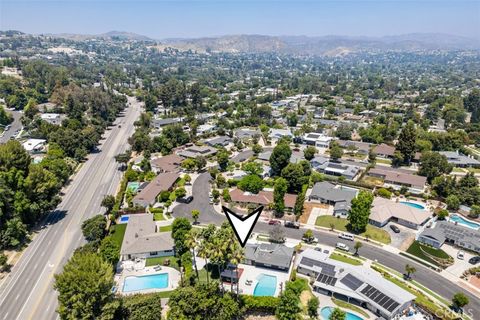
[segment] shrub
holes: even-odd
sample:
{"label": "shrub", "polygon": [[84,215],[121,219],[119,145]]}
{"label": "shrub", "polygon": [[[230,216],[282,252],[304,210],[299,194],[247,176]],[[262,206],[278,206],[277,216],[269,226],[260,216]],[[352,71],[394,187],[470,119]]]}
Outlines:
{"label": "shrub", "polygon": [[377,190],[377,195],[384,198],[390,199],[392,195],[392,193],[388,190],[384,188],[381,188]]}
{"label": "shrub", "polygon": [[245,311],[253,312],[257,312],[274,313],[278,305],[278,298],[274,297],[266,296],[259,296],[241,295],[240,298],[243,307]]}

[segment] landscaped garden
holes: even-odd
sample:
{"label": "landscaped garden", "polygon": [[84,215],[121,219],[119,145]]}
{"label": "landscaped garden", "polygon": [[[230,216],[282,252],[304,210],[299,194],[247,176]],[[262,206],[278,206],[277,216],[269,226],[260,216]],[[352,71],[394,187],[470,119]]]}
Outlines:
{"label": "landscaped garden", "polygon": [[357,266],[360,265],[364,264],[363,263],[362,261],[351,257],[346,256],[346,255],[334,252],[330,256],[331,260],[332,259],[346,263]]}
{"label": "landscaped garden", "polygon": [[408,253],[439,267],[447,267],[453,263],[453,258],[446,253],[445,251],[428,246],[420,243],[421,242],[416,241],[407,249],[407,253]]}
{"label": "landscaped garden", "polygon": [[[333,225],[333,229],[341,231],[345,231],[352,232],[348,227],[348,223],[347,219],[334,217],[335,216],[319,216],[316,221],[316,225],[328,228],[331,228]],[[378,241],[385,244],[390,244],[391,240],[389,233],[382,229],[371,225],[367,225],[365,232],[359,234],[360,236],[367,237],[370,239]]]}

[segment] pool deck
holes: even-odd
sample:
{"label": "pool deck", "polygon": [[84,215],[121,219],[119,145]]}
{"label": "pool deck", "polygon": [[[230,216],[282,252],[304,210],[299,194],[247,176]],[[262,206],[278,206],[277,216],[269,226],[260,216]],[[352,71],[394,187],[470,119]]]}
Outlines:
{"label": "pool deck", "polygon": [[[116,274],[114,279],[116,284],[117,289],[116,293],[123,295],[130,295],[140,293],[149,293],[166,291],[170,291],[176,289],[181,278],[180,272],[175,269],[170,267],[162,266],[160,270],[155,270],[155,266],[140,268],[137,263],[133,269],[127,268],[123,268],[120,272]],[[126,278],[132,276],[142,276],[158,274],[162,274],[163,273],[168,273],[168,287],[161,289],[149,289],[134,291],[127,292],[123,292],[123,288]]]}
{"label": "pool deck", "polygon": [[[287,272],[265,268],[242,264],[238,267],[243,268],[243,272],[239,280],[239,287],[240,291],[244,294],[253,295],[255,287],[258,283],[258,278],[263,274],[273,276],[275,276],[277,281],[276,288],[274,296],[278,296],[280,293],[280,287],[285,288],[285,283],[289,278],[289,273]],[[245,284],[247,280],[251,280],[253,282],[249,285]]]}

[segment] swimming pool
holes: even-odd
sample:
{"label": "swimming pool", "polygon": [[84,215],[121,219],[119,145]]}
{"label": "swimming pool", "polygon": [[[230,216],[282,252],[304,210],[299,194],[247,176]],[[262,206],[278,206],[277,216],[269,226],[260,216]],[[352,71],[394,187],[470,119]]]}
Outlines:
{"label": "swimming pool", "polygon": [[463,225],[473,229],[478,229],[480,228],[480,224],[468,220],[460,216],[456,215],[453,215],[449,217],[449,221]]}
{"label": "swimming pool", "polygon": [[423,210],[426,208],[422,205],[417,203],[404,201],[399,202],[403,204],[418,209]]}
{"label": "swimming pool", "polygon": [[126,277],[124,283],[123,288],[123,292],[128,292],[144,290],[149,289],[163,289],[168,287],[168,273],[162,273],[158,274],[149,275],[141,276],[132,276]]}
{"label": "swimming pool", "polygon": [[[334,308],[330,307],[325,307],[321,309],[321,313],[322,317],[324,320],[328,320]],[[347,312],[346,313],[346,320],[363,320],[362,318],[354,314]]]}
{"label": "swimming pool", "polygon": [[128,215],[124,215],[120,217],[120,223],[127,223],[129,219],[129,216]]}
{"label": "swimming pool", "polygon": [[258,282],[255,287],[253,296],[273,296],[275,295],[277,280],[275,276],[268,275],[264,274],[262,274],[257,278]]}

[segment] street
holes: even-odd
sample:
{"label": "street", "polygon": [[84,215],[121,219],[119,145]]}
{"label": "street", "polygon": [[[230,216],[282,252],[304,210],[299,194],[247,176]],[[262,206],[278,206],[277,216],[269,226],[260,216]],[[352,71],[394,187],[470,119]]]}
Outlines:
{"label": "street", "polygon": [[[470,303],[466,306],[465,310],[471,309],[480,313],[480,298],[456,284],[451,282],[436,272],[424,266],[402,256],[387,251],[374,245],[363,243],[363,247],[359,251],[360,255],[371,260],[375,261],[399,272],[404,273],[405,265],[409,264],[415,267],[417,271],[413,274],[413,279],[428,288],[442,296],[449,301],[455,293],[462,292],[466,294],[470,299]],[[201,213],[199,221],[204,224],[212,223],[218,225],[227,220],[224,216],[216,212],[209,203],[208,192],[210,189],[210,174],[207,172],[201,174],[194,182],[192,191],[194,199],[191,203],[178,205],[173,210],[174,217],[186,217],[191,219],[191,212],[194,208],[200,210]],[[336,242],[347,242],[351,248],[354,246],[347,241],[339,239],[337,235],[326,231],[321,231],[315,230],[314,234],[319,240],[319,246],[324,245],[335,247]],[[284,228],[285,236],[289,238],[301,239],[306,229],[298,229]],[[259,221],[254,228],[254,232],[267,234],[274,227]]]}
{"label": "street", "polygon": [[18,111],[6,111],[11,114],[12,114],[14,120],[13,121],[10,125],[10,129],[4,132],[3,136],[0,137],[0,143],[4,143],[10,140],[10,139],[15,133],[16,132],[21,130],[22,126],[20,119],[21,118],[23,114]]}
{"label": "street", "polygon": [[[55,311],[57,307],[57,295],[53,288],[53,278],[54,274],[61,272],[63,266],[76,248],[85,243],[80,226],[83,221],[105,210],[99,205],[106,194],[114,194],[121,179],[123,173],[117,170],[118,166],[114,159],[115,155],[125,151],[128,147],[127,139],[134,133],[133,123],[139,117],[141,110],[140,103],[133,98],[129,98],[129,106],[126,110],[124,116],[118,119],[110,130],[105,132],[106,139],[99,148],[100,152],[91,154],[64,191],[65,194],[59,206],[47,216],[44,224],[34,239],[25,250],[22,256],[12,269],[9,275],[1,285],[0,290],[0,319],[6,320],[15,319],[57,319],[58,315]],[[121,129],[117,126],[122,123]]]}

